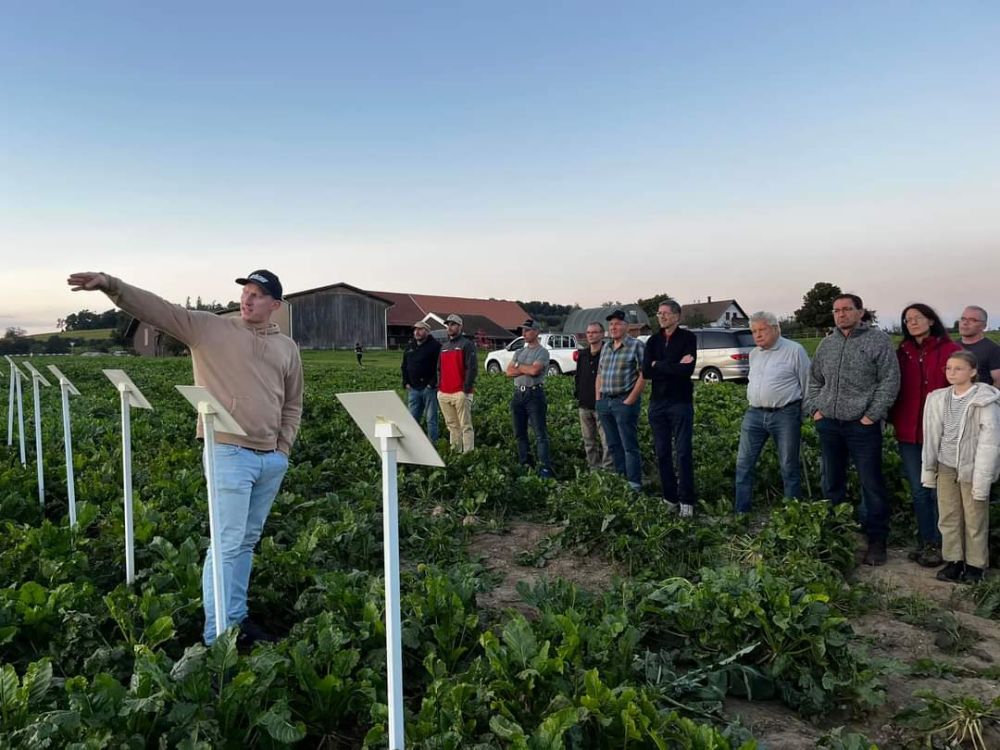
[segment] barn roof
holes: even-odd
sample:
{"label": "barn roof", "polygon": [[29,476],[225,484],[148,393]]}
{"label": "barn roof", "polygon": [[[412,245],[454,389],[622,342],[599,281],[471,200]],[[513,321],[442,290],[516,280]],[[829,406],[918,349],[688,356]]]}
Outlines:
{"label": "barn roof", "polygon": [[608,315],[618,308],[625,311],[628,318],[628,323],[632,326],[644,327],[649,325],[649,319],[644,310],[637,304],[623,304],[577,310],[570,313],[565,322],[563,328],[564,333],[580,334],[586,331],[587,325],[593,321],[600,321],[606,328],[606,319]]}
{"label": "barn roof", "polygon": [[709,322],[713,322],[719,319],[723,314],[731,305],[735,305],[740,311],[743,318],[748,317],[735,299],[725,299],[723,300],[713,300],[708,302],[690,303],[682,305],[682,315],[680,323],[683,325],[689,320],[693,320],[702,319]]}
{"label": "barn roof", "polygon": [[489,319],[508,331],[519,327],[529,315],[517,302],[506,300],[460,297],[377,291],[370,294],[392,301],[394,305],[388,312],[388,326],[409,326],[432,312],[443,311],[447,314],[456,313],[465,318],[469,316],[481,316]]}
{"label": "barn roof", "polygon": [[394,304],[394,300],[388,298],[378,293],[367,291],[342,282],[332,284],[283,295],[285,300],[292,299],[337,288],[341,288],[372,298],[376,300],[390,305]]}

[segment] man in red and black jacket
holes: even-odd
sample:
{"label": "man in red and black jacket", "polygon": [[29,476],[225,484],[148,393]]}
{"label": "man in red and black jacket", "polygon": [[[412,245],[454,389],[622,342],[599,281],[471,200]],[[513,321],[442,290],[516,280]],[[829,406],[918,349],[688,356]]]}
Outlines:
{"label": "man in red and black jacket", "polygon": [[449,340],[442,344],[438,364],[438,402],[448,430],[452,449],[459,453],[474,450],[474,434],[471,413],[474,383],[478,372],[476,347],[473,341],[462,335],[462,318],[455,314],[450,314],[445,321]]}

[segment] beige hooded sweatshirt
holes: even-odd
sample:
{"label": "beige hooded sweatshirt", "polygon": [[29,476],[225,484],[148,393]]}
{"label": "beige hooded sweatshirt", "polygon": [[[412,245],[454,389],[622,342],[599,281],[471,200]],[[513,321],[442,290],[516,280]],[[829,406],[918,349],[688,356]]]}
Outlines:
{"label": "beige hooded sweatshirt", "polygon": [[[248,435],[242,436],[216,431],[216,441],[258,450],[278,450],[288,456],[299,428],[302,410],[303,381],[301,361],[297,345],[273,323],[257,326],[251,325],[236,317],[223,317],[204,311],[188,310],[106,274],[109,284],[106,293],[115,304],[135,317],[167,333],[188,346],[192,357],[194,384],[205,387],[226,408]],[[197,434],[202,438],[202,424],[198,419]]]}

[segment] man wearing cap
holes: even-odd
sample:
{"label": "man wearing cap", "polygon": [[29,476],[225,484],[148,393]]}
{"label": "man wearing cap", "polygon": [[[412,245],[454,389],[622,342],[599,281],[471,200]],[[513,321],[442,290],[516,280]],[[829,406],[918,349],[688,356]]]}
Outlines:
{"label": "man wearing cap", "polygon": [[641,341],[629,335],[625,311],[616,308],[607,318],[611,343],[603,348],[595,386],[596,410],[601,421],[616,471],[625,476],[632,490],[641,491],[642,466],[638,440],[638,420],[641,409],[641,395],[645,386],[642,368],[644,347]]}
{"label": "man wearing cap", "polygon": [[456,314],[450,314],[445,321],[448,339],[441,347],[438,365],[438,402],[448,428],[451,448],[459,453],[474,450],[474,435],[471,412],[474,383],[477,375],[477,352],[474,342],[462,335],[462,318]]}
{"label": "man wearing cap", "polygon": [[532,465],[528,435],[529,421],[535,434],[539,468],[538,472],[541,477],[552,477],[549,453],[549,441],[546,423],[547,404],[543,384],[550,357],[548,350],[538,342],[540,327],[537,321],[529,319],[521,326],[526,345],[517,351],[506,369],[506,376],[514,379],[514,391],[511,408],[514,432],[517,444],[520,465]]}
{"label": "man wearing cap", "polygon": [[409,409],[417,423],[424,415],[426,422],[426,431],[431,441],[437,441],[439,434],[438,425],[437,371],[441,345],[430,333],[430,327],[426,321],[416,321],[413,327],[413,338],[404,352],[401,366],[403,385],[407,392]]}
{"label": "man wearing cap", "polygon": [[[215,455],[218,528],[217,535],[221,550],[228,623],[240,625],[239,645],[248,646],[257,640],[274,639],[248,617],[247,595],[254,550],[288,466],[288,457],[298,431],[302,412],[303,378],[298,347],[269,319],[280,307],[283,289],[277,276],[266,270],[259,270],[235,281],[243,286],[239,318],[223,317],[207,312],[186,309],[104,273],[73,273],[67,280],[74,291],[103,291],[118,307],[187,344],[191,353],[195,384],[204,387],[227,408],[247,435],[215,432]],[[208,550],[203,569],[204,640],[209,645],[216,639],[212,557]],[[199,419],[196,433],[202,437],[202,426]]]}

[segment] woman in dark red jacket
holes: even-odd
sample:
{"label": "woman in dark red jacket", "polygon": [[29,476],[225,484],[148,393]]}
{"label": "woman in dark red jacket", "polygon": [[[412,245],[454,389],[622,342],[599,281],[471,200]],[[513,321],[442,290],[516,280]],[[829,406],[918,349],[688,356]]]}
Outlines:
{"label": "woman in dark red jacket", "polygon": [[933,309],[923,303],[915,303],[905,308],[901,316],[901,327],[904,338],[897,350],[901,378],[899,394],[889,416],[894,427],[905,474],[910,487],[918,529],[918,548],[908,556],[922,566],[937,567],[943,563],[940,552],[941,538],[938,528],[937,500],[935,491],[921,485],[922,426],[924,405],[927,396],[931,391],[948,386],[944,370],[949,355],[962,348],[950,339],[942,323]]}

